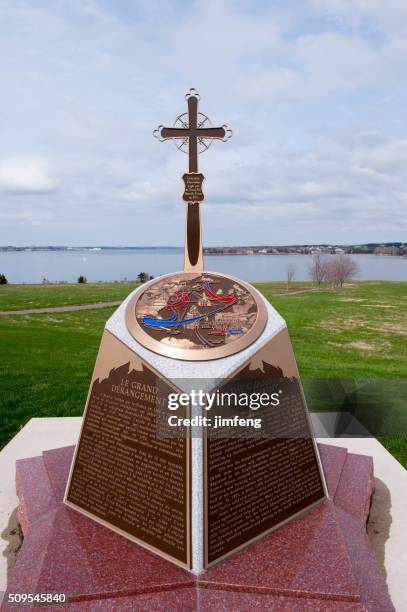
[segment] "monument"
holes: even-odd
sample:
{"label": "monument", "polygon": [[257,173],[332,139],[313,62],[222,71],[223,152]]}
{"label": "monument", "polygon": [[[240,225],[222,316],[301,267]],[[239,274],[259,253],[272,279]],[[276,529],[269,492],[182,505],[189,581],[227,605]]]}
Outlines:
{"label": "monument", "polygon": [[[186,95],[188,112],[178,116],[173,127],[160,126],[153,134],[161,140],[172,140],[188,157],[188,172],[183,175],[186,216],[184,271],[164,276],[144,284],[130,295],[106,323],[87,401],[82,430],[73,461],[65,497],[65,504],[197,574],[228,555],[326,498],[326,487],[317,450],[309,427],[307,409],[287,329],[284,321],[259,292],[243,281],[227,276],[204,271],[200,216],[203,176],[198,167],[198,155],[208,149],[214,140],[227,141],[233,133],[227,126],[213,127],[208,117],[198,110],[198,93],[193,89]],[[228,407],[219,407],[209,426],[182,427],[183,434],[172,436],[159,433],[159,428],[171,414],[167,404],[169,395],[199,393],[208,395],[232,389],[236,390]],[[276,405],[262,410],[263,430],[252,435],[246,430],[239,436],[234,428],[223,427],[221,435],[213,435],[215,426],[238,409],[238,419],[255,414],[251,407],[241,408],[237,388],[247,396],[255,390],[273,391]],[[209,415],[205,400],[200,406],[186,401],[183,406],[183,419]]]}
{"label": "monument", "polygon": [[[42,455],[16,460],[16,488],[19,499],[18,518],[24,539],[7,586],[1,610],[19,610],[24,602],[46,602],[51,610],[65,602],[68,610],[121,609],[214,610],[218,609],[325,610],[394,611],[383,575],[365,532],[374,484],[372,458],[326,444],[316,445],[312,438],[304,396],[287,328],[283,319],[253,287],[233,277],[203,271],[199,202],[203,202],[203,176],[198,170],[198,154],[208,149],[214,139],[226,140],[232,133],[226,126],[212,127],[207,117],[198,111],[198,96],[194,89],[187,96],[188,114],[180,114],[172,128],[159,127],[154,134],[164,140],[171,139],[189,156],[188,172],[182,176],[187,213],[184,271],[157,278],[133,291],[106,323],[88,395],[78,444],[44,451]],[[63,418],[58,428],[66,430]]]}

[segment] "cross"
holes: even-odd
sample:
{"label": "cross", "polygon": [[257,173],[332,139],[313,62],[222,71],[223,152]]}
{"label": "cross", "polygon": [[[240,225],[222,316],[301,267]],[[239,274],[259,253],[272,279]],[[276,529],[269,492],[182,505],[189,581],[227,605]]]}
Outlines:
{"label": "cross", "polygon": [[189,172],[198,172],[198,139],[224,139],[226,135],[226,131],[224,127],[217,127],[203,128],[198,126],[198,105],[199,99],[196,94],[192,94],[187,97],[188,113],[188,127],[179,128],[171,127],[162,127],[160,135],[162,140],[173,139],[188,139],[189,157]]}
{"label": "cross", "polygon": [[[198,144],[205,139],[216,139],[225,141],[229,139],[231,135],[231,130],[227,126],[217,127],[200,127],[198,120],[198,108],[199,96],[195,89],[191,89],[186,96],[188,109],[188,122],[182,127],[168,127],[160,126],[153,134],[161,140],[180,139],[188,142],[189,173],[198,173]],[[200,218],[199,201],[188,201],[187,206],[187,214],[185,244],[184,261],[184,271],[203,271],[203,261]]]}

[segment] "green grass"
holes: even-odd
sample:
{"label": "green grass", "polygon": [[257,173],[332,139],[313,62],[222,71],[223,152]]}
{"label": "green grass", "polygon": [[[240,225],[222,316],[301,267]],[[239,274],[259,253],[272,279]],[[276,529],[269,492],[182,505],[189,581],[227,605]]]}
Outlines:
{"label": "green grass", "polygon": [[[380,441],[407,469],[407,393],[407,283],[395,282],[358,282],[346,287],[343,291],[312,293],[282,297],[269,294],[268,285],[256,285],[266,296],[286,320],[293,344],[307,399],[311,410],[336,410],[341,408],[345,388],[348,394],[347,407],[372,433],[381,432]],[[398,439],[383,436],[401,435]],[[334,379],[339,379],[336,385]],[[328,379],[329,383],[322,384]]]}
{"label": "green grass", "polygon": [[344,290],[306,293],[292,296],[273,296],[269,288],[270,284],[255,284],[285,319],[289,330],[302,376],[346,378],[351,377],[407,377],[407,283],[395,282],[359,282],[348,286]]}
{"label": "green grass", "polygon": [[0,285],[0,310],[18,310],[81,304],[114,301],[123,299],[133,290],[138,286],[138,283],[86,283],[88,284],[40,285]]}
{"label": "green grass", "polygon": [[[382,418],[402,424],[407,417],[406,400],[401,388],[407,379],[407,283],[375,282],[357,282],[340,291],[309,292],[291,295],[277,295],[285,291],[285,283],[262,283],[256,285],[286,320],[311,409],[335,409],[324,391],[321,398],[321,381],[326,381],[334,395],[351,379],[371,379],[374,386],[356,385],[354,396],[358,398],[358,406],[365,404],[370,408],[374,404]],[[81,415],[104,324],[114,309],[107,309],[37,315],[12,315],[0,317],[0,385],[0,445],[5,444],[31,417]],[[0,309],[17,309],[118,300],[126,296],[134,284],[102,284],[51,286],[9,286],[0,288]],[[407,467],[407,440],[402,437],[398,439],[385,439],[381,436],[380,441]],[[310,288],[308,283],[292,283],[291,292]]]}
{"label": "green grass", "polygon": [[62,314],[11,316],[0,317],[0,361],[1,365],[0,428],[0,445],[5,444],[31,417],[58,416],[73,416],[82,414],[88,387],[105,321],[114,310],[114,308],[89,311],[82,311]]}
{"label": "green grass", "polygon": [[[119,300],[124,298],[140,284],[138,283],[117,282],[113,283],[62,284],[36,285],[0,285],[0,310],[16,310],[86,304]],[[258,287],[266,287],[268,295],[287,292],[286,282],[276,282],[275,283],[259,284]],[[312,284],[308,282],[297,282],[289,285],[289,292],[310,289]]]}

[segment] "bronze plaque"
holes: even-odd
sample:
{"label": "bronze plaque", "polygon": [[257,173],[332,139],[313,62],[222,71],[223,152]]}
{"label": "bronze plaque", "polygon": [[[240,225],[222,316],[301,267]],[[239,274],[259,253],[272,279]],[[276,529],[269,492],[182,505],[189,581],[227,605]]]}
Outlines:
{"label": "bronze plaque", "polygon": [[[268,388],[275,382],[275,387],[282,393],[279,407],[267,408],[270,415],[269,423],[263,424],[261,434],[254,437],[231,437],[226,431],[223,438],[207,434],[205,441],[205,562],[206,568],[265,533],[279,526],[324,499],[326,495],[324,479],[317,449],[310,429],[307,409],[299,380],[288,334],[285,330],[279,334],[242,370],[225,386],[228,393],[245,385],[248,390],[266,391],[266,387],[262,388],[262,380]],[[274,363],[284,362],[284,368],[266,363],[272,359]],[[260,416],[259,411],[249,416]]]}
{"label": "bronze plaque", "polygon": [[185,186],[185,188],[183,196],[183,200],[187,202],[199,202],[204,200],[204,195],[202,189],[202,184],[204,177],[202,173],[186,173],[182,176]]}
{"label": "bronze plaque", "polygon": [[[184,438],[158,438],[156,429],[159,412],[167,412],[167,396],[175,390],[141,362],[116,339],[105,330],[89,395],[79,442],[76,451],[66,492],[65,501],[68,505],[86,514],[123,535],[155,551],[185,567],[190,568],[189,440]],[[112,367],[112,359],[122,359]],[[108,375],[99,378],[99,373]]]}
{"label": "bronze plaque", "polygon": [[209,360],[228,356],[245,348],[254,342],[264,329],[267,319],[267,312],[262,299],[251,286],[228,276],[211,273],[182,273],[174,275],[169,275],[151,282],[129,302],[126,313],[126,322],[129,330],[138,342],[155,352],[169,357],[188,360]]}

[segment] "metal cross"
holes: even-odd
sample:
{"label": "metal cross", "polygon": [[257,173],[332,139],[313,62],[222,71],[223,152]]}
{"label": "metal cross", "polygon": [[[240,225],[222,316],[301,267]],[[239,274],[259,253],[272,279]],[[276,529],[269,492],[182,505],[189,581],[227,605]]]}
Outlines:
{"label": "metal cross", "polygon": [[[198,173],[198,144],[206,140],[210,140],[214,139],[226,141],[231,137],[232,133],[230,129],[225,124],[221,127],[200,127],[198,119],[198,109],[199,95],[193,88],[186,95],[188,110],[188,123],[184,123],[183,127],[168,127],[160,126],[152,133],[161,140],[178,139],[188,142],[189,173]],[[203,271],[203,261],[201,231],[199,201],[188,201],[187,206],[187,214],[185,244],[184,261],[184,271]]]}

